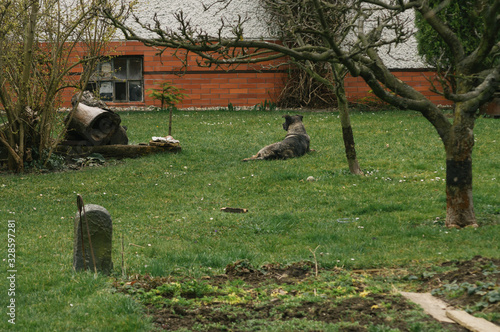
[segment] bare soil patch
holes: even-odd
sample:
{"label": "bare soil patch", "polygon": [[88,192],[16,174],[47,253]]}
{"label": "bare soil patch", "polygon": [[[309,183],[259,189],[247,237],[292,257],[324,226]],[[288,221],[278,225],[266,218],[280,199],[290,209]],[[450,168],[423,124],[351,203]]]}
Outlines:
{"label": "bare soil patch", "polygon": [[[211,294],[183,293],[181,300],[186,300],[199,298],[197,302],[172,302],[173,294],[159,291],[163,285],[176,282],[192,282],[187,279],[181,280],[172,277],[164,278],[137,275],[125,285],[117,281],[115,285],[119,291],[129,294],[147,294],[156,293],[160,299],[166,298],[166,302],[149,300],[147,296],[140,297],[159,328],[172,331],[181,330],[222,331],[248,331],[269,330],[266,324],[299,320],[301,322],[338,324],[339,331],[369,331],[371,327],[375,326],[404,331],[414,330],[416,325],[422,327],[433,326],[436,331],[467,331],[457,324],[435,322],[430,316],[422,315],[417,307],[388,287],[383,291],[373,291],[373,284],[363,282],[369,277],[376,281],[381,270],[358,271],[348,274],[352,279],[351,292],[346,296],[321,296],[321,289],[314,289],[314,293],[306,297],[302,286],[311,282],[317,278],[314,264],[310,262],[301,262],[290,265],[270,264],[254,269],[246,260],[227,265],[226,274],[202,277],[200,282],[220,291],[229,284],[240,283],[246,294],[253,296],[250,300],[232,303],[214,300]],[[441,266],[442,272],[432,272],[430,268],[416,280],[404,273],[398,276],[409,283],[415,290],[415,282],[419,291],[424,292],[434,291],[436,295],[457,308],[469,308],[479,302],[484,301],[485,292],[454,294],[450,300],[448,292],[444,291],[448,285],[461,285],[465,283],[472,285],[490,285],[490,290],[499,289],[500,259],[491,259],[478,256],[468,261],[445,262]],[[485,312],[499,311],[499,302],[491,303],[485,308]],[[262,294],[269,294],[274,292],[274,296],[263,298]],[[334,287],[326,281],[324,287]],[[345,273],[340,270],[331,273]],[[325,273],[321,269],[318,274]],[[492,321],[498,325],[499,321]]]}
{"label": "bare soil patch", "polygon": [[[496,258],[488,258],[476,256],[470,260],[445,262],[441,266],[450,270],[426,276],[423,283],[420,291],[431,291],[435,296],[444,300],[453,306],[464,309],[481,306],[481,302],[489,305],[480,311],[487,313],[500,313],[500,259]],[[500,325],[500,321],[493,321],[498,325]]]}

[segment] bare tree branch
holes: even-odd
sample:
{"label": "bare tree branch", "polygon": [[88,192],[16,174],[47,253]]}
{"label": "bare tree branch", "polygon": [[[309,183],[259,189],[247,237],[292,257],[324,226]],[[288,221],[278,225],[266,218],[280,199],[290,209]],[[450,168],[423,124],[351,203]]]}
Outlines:
{"label": "bare tree branch", "polygon": [[460,94],[455,94],[448,92],[450,91],[445,90],[444,95],[446,98],[455,102],[467,102],[474,99],[474,103],[482,104],[489,100],[491,96],[498,88],[500,84],[500,66],[490,72],[487,77],[483,79],[482,83],[477,86],[472,90],[466,93]]}

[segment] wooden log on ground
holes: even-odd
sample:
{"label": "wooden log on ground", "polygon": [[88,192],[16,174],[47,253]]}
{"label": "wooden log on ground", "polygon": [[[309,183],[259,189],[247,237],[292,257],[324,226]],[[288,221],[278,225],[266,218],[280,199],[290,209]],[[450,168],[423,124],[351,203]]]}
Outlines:
{"label": "wooden log on ground", "polygon": [[127,145],[128,143],[128,137],[126,132],[126,128],[122,126],[119,126],[119,127],[115,132],[109,139],[109,143],[107,144],[113,145],[117,145],[115,144],[122,145]]}
{"label": "wooden log on ground", "polygon": [[95,146],[75,145],[58,145],[55,151],[60,154],[64,154],[70,156],[86,156],[95,153],[99,153],[105,157],[121,159],[122,158],[134,158],[156,153],[173,152],[177,152],[181,151],[181,147],[179,143],[160,146],[154,145],[107,145]]}
{"label": "wooden log on ground", "polygon": [[121,119],[117,113],[96,107],[88,106],[82,103],[79,103],[71,118],[68,128],[67,139],[76,139],[80,138],[88,141],[95,146],[108,144],[113,136],[120,128]]}

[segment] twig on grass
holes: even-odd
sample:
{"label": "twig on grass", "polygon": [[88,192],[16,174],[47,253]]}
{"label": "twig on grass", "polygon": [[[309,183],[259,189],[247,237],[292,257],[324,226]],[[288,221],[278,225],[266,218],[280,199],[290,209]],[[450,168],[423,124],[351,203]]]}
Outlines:
{"label": "twig on grass", "polygon": [[122,277],[125,278],[126,276],[125,264],[124,257],[124,237],[122,232],[121,241],[121,253],[122,263],[121,261]]}
{"label": "twig on grass", "polygon": [[315,248],[314,252],[310,247],[309,250],[312,254],[314,259],[315,267],[315,277],[318,277],[318,262],[316,257],[316,253],[317,249],[321,246],[319,245]]}

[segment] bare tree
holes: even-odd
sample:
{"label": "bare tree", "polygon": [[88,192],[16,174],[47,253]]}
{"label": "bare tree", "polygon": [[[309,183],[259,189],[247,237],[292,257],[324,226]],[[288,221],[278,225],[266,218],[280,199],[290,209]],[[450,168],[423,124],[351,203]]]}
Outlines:
{"label": "bare tree", "polygon": [[0,144],[6,148],[9,154],[9,169],[22,173],[25,163],[35,161],[43,165],[50,157],[58,138],[53,136],[63,129],[61,123],[57,117],[57,110],[61,104],[60,94],[64,88],[76,88],[81,91],[87,84],[91,71],[85,69],[77,79],[69,74],[80,66],[85,65],[87,69],[92,67],[104,51],[104,44],[111,38],[113,31],[98,15],[98,7],[110,2],[106,0],[85,1],[81,0],[9,0],[1,2],[0,9],[0,103],[5,111],[7,120],[0,127]]}
{"label": "bare tree", "polygon": [[[175,15],[179,25],[177,29],[163,27],[158,19],[154,18],[152,24],[143,23],[136,17],[135,22],[142,30],[154,34],[149,36],[135,30],[107,10],[103,12],[120,29],[128,40],[135,40],[157,47],[184,49],[195,53],[202,57],[206,64],[219,64],[254,63],[288,56],[298,61],[341,63],[354,76],[362,77],[380,99],[403,110],[411,109],[420,112],[433,126],[442,140],[446,154],[446,181],[447,211],[446,226],[451,227],[477,226],[472,197],[472,151],[474,143],[473,130],[479,107],[492,97],[500,77],[500,66],[498,62],[484,68],[485,59],[499,52],[500,46],[498,39],[500,28],[500,0],[473,0],[484,21],[483,30],[477,33],[482,37],[479,46],[472,52],[466,53],[456,33],[435,14],[449,2],[445,1],[431,8],[426,0],[354,0],[349,10],[349,17],[355,18],[356,29],[349,43],[339,44],[325,14],[330,8],[338,5],[338,0],[296,0],[302,5],[311,7],[309,26],[297,27],[298,31],[315,34],[323,39],[323,44],[290,45],[270,42],[260,39],[245,39],[243,27],[246,19],[240,17],[233,25],[223,20],[218,35],[211,35],[192,25],[181,10]],[[455,94],[444,84],[441,88],[441,93],[456,105],[453,119],[448,119],[444,112],[422,94],[392,74],[381,56],[385,46],[403,42],[414,32],[406,27],[404,13],[414,10],[418,12],[446,43],[452,52],[456,70],[457,89]],[[214,3],[227,6],[232,0],[219,0]],[[229,26],[232,32],[231,37],[222,33]]]}

